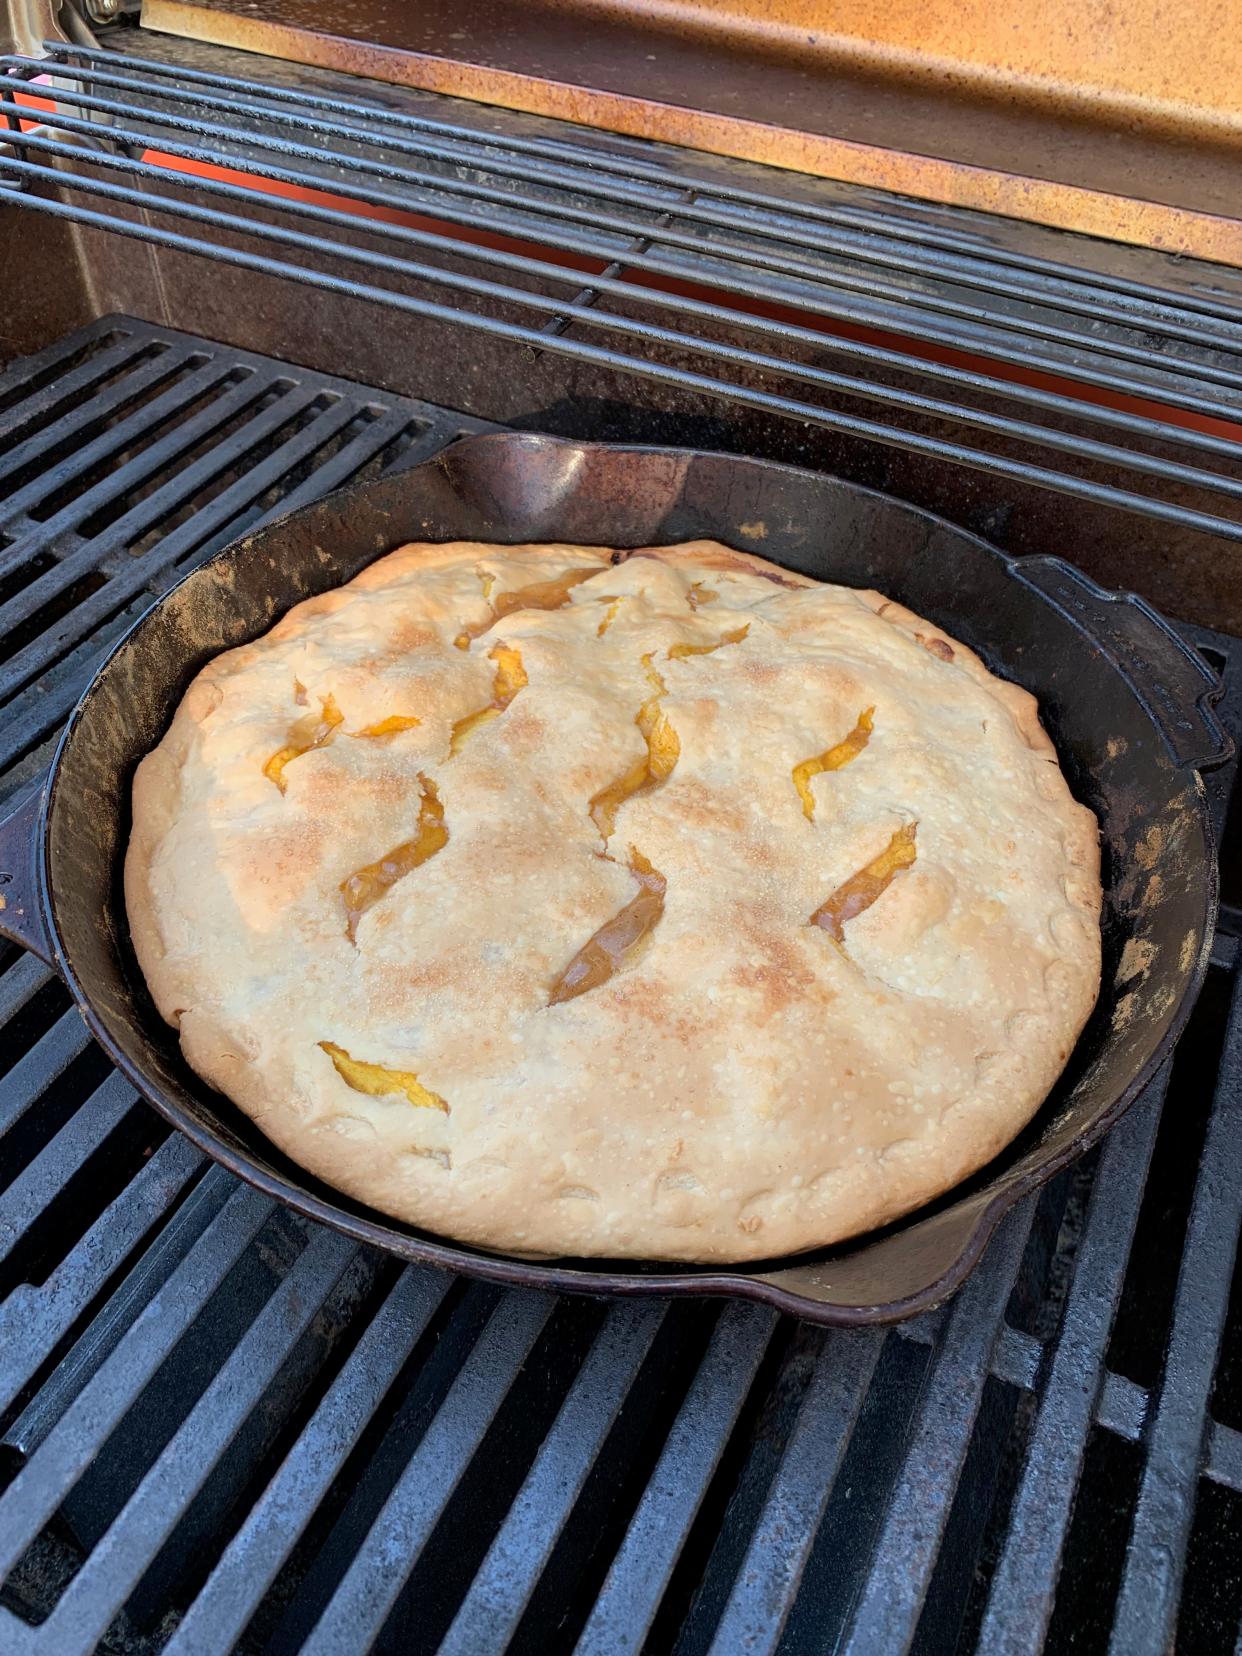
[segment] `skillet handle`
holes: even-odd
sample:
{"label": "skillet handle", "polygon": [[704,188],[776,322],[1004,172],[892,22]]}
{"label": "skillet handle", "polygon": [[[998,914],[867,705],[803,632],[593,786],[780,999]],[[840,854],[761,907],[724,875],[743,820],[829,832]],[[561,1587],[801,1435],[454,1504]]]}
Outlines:
{"label": "skillet handle", "polygon": [[0,821],[0,938],[10,939],[50,965],[55,965],[53,943],[45,922],[40,902],[36,852],[46,777],[12,813]]}
{"label": "skillet handle", "polygon": [[1204,659],[1154,608],[1136,594],[1108,592],[1059,558],[1036,556],[1017,560],[1014,572],[1020,580],[1044,594],[1112,659],[1159,730],[1176,767],[1206,770],[1232,758],[1235,744],[1212,708],[1225,689],[1221,680]]}

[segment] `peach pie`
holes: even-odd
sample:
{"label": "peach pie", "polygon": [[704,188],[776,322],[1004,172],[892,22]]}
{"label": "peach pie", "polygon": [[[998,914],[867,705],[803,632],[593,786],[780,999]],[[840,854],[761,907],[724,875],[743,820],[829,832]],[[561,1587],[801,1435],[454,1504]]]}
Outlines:
{"label": "peach pie", "polygon": [[486,1248],[514,1253],[732,1262],[816,1248],[883,1224],[945,1191],[994,1156],[1027,1122],[1056,1079],[1097,996],[1100,966],[1098,825],[1071,795],[1029,693],[992,675],[971,651],[881,594],[819,583],[711,542],[620,552],[567,545],[410,545],[379,560],[346,586],[298,605],[263,638],[215,658],[189,687],[167,734],[137,770],[125,888],[134,946],[159,1011],[178,1031],[186,1061],[308,1171],[391,1217]]}

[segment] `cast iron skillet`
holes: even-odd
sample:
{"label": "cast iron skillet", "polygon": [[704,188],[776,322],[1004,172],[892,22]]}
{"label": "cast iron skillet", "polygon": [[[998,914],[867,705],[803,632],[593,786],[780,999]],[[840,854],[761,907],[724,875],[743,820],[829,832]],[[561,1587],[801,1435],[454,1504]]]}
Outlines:
{"label": "cast iron skillet", "polygon": [[[933,1306],[961,1283],[1005,1211],[1104,1134],[1172,1050],[1205,972],[1217,900],[1213,838],[1198,770],[1228,758],[1231,746],[1209,705],[1221,688],[1202,660],[1139,598],[1107,594],[1058,559],[1009,560],[973,535],[897,501],[823,475],[717,454],[568,443],[522,433],[468,438],[406,474],[341,490],[248,536],[189,575],[134,626],[99,670],[71,718],[42,789],[0,827],[0,928],[60,970],[93,1033],[124,1074],[168,1119],[223,1165],[309,1216],[403,1257],[515,1284],[622,1294],[738,1294],[826,1323],[859,1324],[896,1319]],[[1099,814],[1104,845],[1104,969],[1101,999],[1057,1088],[1023,1136],[970,1182],[884,1231],[828,1252],[724,1269],[582,1260],[529,1263],[437,1239],[361,1206],[304,1173],[183,1063],[175,1035],[155,1013],[130,952],[119,875],[129,828],[130,781],[137,761],[162,733],[191,678],[215,653],[263,634],[293,603],[345,581],[380,554],[410,540],[567,541],[625,547],[713,536],[816,577],[883,590],[975,648],[993,668],[1034,691],[1075,793]]]}

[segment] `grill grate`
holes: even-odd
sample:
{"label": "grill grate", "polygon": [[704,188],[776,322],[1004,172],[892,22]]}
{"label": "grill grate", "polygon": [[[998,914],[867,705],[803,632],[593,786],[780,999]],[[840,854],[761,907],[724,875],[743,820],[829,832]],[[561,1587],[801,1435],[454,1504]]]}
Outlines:
{"label": "grill grate", "polygon": [[[1221,932],[1205,996],[1174,1059],[1099,1151],[1009,1217],[969,1284],[948,1307],[892,1332],[823,1333],[747,1305],[596,1304],[465,1283],[361,1250],[248,1190],[163,1126],[95,1052],[61,985],[34,959],[0,952],[0,1648],[17,1656],[102,1650],[149,1653],[561,1650],[588,1653],[947,1649],[1164,1651],[1231,1652],[1242,1612],[1242,1314],[1228,1302],[1242,1199],[1242,1002],[1234,936]],[[0,376],[9,493],[5,532],[3,787],[20,792],[101,651],[150,596],[243,527],[345,479],[419,460],[476,422],[124,318],[110,318]],[[1193,637],[1227,676],[1226,723],[1242,728],[1242,643],[1196,630]],[[1225,824],[1233,771],[1208,779],[1218,828]]]}
{"label": "grill grate", "polygon": [[[1167,523],[1242,539],[1241,483],[1232,464],[1242,420],[1242,304],[1228,273],[1173,294],[1121,277],[1103,279],[1051,261],[1017,260],[949,229],[914,231],[857,206],[799,203],[644,157],[639,145],[619,157],[571,139],[505,137],[352,99],[255,83],[111,51],[57,47],[48,60],[0,59],[12,89],[38,72],[58,74],[57,110],[0,151],[0,190],[42,212],[434,320],[753,409]],[[226,168],[232,177],[181,179],[151,152],[191,170]],[[255,179],[296,188],[300,200],[255,193]],[[1097,394],[1059,390],[1046,375],[1069,376]],[[954,350],[988,357],[991,372],[955,361]],[[0,117],[15,126],[21,106],[0,98]],[[378,209],[362,233],[351,203]]]}
{"label": "grill grate", "polygon": [[56,733],[105,652],[149,602],[198,563],[264,518],[293,508],[346,482],[419,461],[461,432],[485,429],[483,422],[445,414],[410,399],[372,395],[347,382],[298,370],[240,352],[221,353],[172,331],[122,320],[104,323],[15,367],[5,379],[0,429],[0,706],[12,700],[0,725],[0,797],[43,766]]}

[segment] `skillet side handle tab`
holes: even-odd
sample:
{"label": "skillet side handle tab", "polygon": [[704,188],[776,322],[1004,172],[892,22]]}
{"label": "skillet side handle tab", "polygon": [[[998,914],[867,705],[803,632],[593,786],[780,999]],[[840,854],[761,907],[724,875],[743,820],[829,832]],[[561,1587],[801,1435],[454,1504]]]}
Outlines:
{"label": "skillet side handle tab", "polygon": [[37,842],[45,782],[29,793],[12,813],[0,820],[0,936],[16,943],[50,965],[55,965],[53,944],[45,924],[38,895]]}
{"label": "skillet side handle tab", "polygon": [[1059,558],[1037,556],[1018,560],[1014,570],[1024,583],[1041,591],[1111,657],[1158,728],[1176,767],[1206,771],[1232,758],[1235,745],[1211,705],[1223,694],[1224,684],[1195,647],[1143,598],[1131,593],[1111,593]]}

